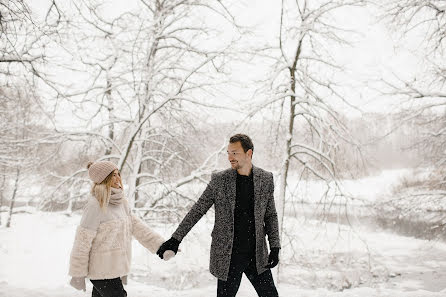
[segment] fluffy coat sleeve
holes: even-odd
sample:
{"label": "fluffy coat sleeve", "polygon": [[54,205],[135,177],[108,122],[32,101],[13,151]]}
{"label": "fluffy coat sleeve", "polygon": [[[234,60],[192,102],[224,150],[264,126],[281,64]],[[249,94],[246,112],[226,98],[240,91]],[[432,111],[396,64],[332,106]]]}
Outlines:
{"label": "fluffy coat sleeve", "polygon": [[85,207],[80,224],[77,229],[70,257],[69,275],[73,277],[85,277],[88,275],[89,259],[89,254],[100,223],[101,215],[99,204],[96,199],[90,199]]}
{"label": "fluffy coat sleeve", "polygon": [[157,251],[161,245],[165,240],[157,233],[150,228],[139,218],[135,214],[131,214],[132,226],[132,235],[146,248],[153,253]]}

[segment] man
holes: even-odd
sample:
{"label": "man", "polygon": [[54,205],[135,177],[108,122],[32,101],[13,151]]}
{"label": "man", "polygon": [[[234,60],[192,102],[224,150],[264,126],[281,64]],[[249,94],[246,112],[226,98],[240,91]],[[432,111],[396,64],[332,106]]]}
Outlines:
{"label": "man", "polygon": [[[277,265],[280,246],[277,215],[274,202],[274,186],[272,173],[252,165],[252,158],[254,147],[250,138],[243,134],[236,134],[230,138],[227,153],[232,168],[213,174],[207,187],[201,196],[184,218],[170,239],[162,244],[157,253],[162,259],[164,251],[171,250],[176,253],[180,243],[185,236],[209,209],[213,204],[215,208],[215,224],[211,235],[212,239],[210,254],[210,272],[218,278],[217,291],[217,297],[232,297],[237,295],[243,272],[248,277],[259,297],[279,297],[275,286],[270,269]],[[269,256],[265,236],[268,235],[270,250]]]}

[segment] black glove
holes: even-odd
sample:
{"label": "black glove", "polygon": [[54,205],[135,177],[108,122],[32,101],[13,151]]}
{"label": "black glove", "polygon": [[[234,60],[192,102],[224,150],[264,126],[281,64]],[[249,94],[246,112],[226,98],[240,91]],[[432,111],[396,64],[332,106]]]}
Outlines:
{"label": "black glove", "polygon": [[171,238],[162,244],[156,253],[162,259],[163,259],[163,255],[165,251],[170,250],[174,252],[175,254],[177,253],[180,242],[176,239],[172,237]]}
{"label": "black glove", "polygon": [[276,247],[272,248],[271,249],[268,260],[268,265],[264,267],[270,269],[276,266],[279,262],[279,251],[280,249]]}

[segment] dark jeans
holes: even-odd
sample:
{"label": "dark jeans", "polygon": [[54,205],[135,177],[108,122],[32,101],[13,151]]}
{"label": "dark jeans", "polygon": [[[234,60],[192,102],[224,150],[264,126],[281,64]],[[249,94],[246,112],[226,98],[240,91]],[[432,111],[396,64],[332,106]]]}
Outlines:
{"label": "dark jeans", "polygon": [[241,282],[242,274],[245,273],[245,274],[255,289],[259,297],[278,297],[278,293],[270,270],[268,270],[259,275],[257,273],[255,260],[255,256],[251,257],[243,254],[233,254],[232,257],[227,281],[218,280],[217,291],[217,297],[232,297],[236,296],[238,290]]}
{"label": "dark jeans", "polygon": [[115,279],[93,280],[91,280],[91,281],[93,285],[92,297],[126,297],[127,293],[124,289],[122,282],[120,278],[115,278]]}

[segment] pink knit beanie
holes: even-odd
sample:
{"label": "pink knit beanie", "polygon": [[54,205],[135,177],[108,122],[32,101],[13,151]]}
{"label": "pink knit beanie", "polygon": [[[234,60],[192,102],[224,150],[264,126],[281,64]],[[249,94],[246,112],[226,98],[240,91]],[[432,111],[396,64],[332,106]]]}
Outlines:
{"label": "pink knit beanie", "polygon": [[109,161],[99,161],[95,162],[89,162],[87,166],[88,170],[88,173],[90,178],[94,183],[99,184],[112,172],[117,169],[118,169],[116,165],[113,163]]}

